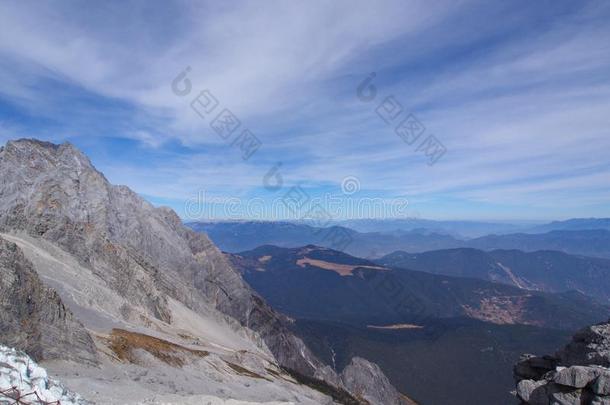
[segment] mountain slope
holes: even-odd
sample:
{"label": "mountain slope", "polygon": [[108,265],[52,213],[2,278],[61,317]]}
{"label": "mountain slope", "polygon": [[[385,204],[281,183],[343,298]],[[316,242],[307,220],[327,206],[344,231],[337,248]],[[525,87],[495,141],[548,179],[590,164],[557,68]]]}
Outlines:
{"label": "mountain slope", "polygon": [[518,250],[496,250],[488,252],[469,248],[457,248],[459,249],[442,250],[417,253],[395,252],[375,261],[385,266],[405,268],[443,275],[477,278],[511,285],[522,288],[551,292],[561,292],[576,290],[605,302],[610,302],[610,260],[606,259],[572,255],[556,251],[523,252]]}
{"label": "mountain slope", "polygon": [[339,370],[345,367],[351,357],[359,356],[373,361],[381,367],[395,386],[422,404],[431,405],[468,405],[477,404],[514,405],[515,400],[509,393],[514,387],[511,371],[513,365],[524,351],[538,353],[544,353],[566,343],[570,332],[523,325],[499,325],[463,318],[427,320],[420,329],[376,329],[334,322],[296,319],[296,327],[299,333],[321,358],[334,363]]}
{"label": "mountain slope", "polygon": [[[62,301],[82,323],[93,338],[102,367],[91,369],[52,363],[53,372],[64,373],[63,380],[78,385],[83,377],[80,393],[103,396],[97,399],[103,403],[112,402],[127,392],[134,394],[133,401],[141,400],[157,390],[185,395],[218,391],[225,398],[235,396],[250,400],[275,400],[293,397],[305,403],[324,403],[342,397],[349,403],[356,401],[342,386],[325,385],[325,395],[304,385],[285,370],[312,378],[323,365],[287,327],[289,320],[273,310],[243,280],[240,275],[207,237],[184,227],[176,214],[167,208],[155,208],[126,187],[111,185],[86,157],[70,144],[57,145],[31,140],[7,142],[0,150],[0,232],[2,237],[18,245],[44,283],[54,288]],[[66,347],[65,359],[77,354],[76,347]],[[140,379],[142,371],[151,375],[146,380]],[[128,379],[115,379],[112,375],[127,375]],[[7,332],[2,331],[0,340],[8,339]],[[99,384],[105,385],[106,391],[94,388]],[[112,380],[116,389],[106,386]],[[18,324],[11,329],[20,331]]]}
{"label": "mountain slope", "polygon": [[[96,403],[134,403],[151,400],[167,403],[182,403],[193,400],[203,394],[216,393],[219,381],[223,382],[223,389],[216,398],[265,399],[280,399],[286,395],[292,395],[311,405],[323,402],[325,397],[300,385],[278,367],[271,354],[243,331],[226,323],[216,315],[191,312],[177,302],[168,300],[173,319],[170,324],[143,315],[143,324],[122,316],[120,308],[125,307],[126,300],[114,292],[88,269],[79,265],[75,258],[61,250],[34,238],[5,235],[18,243],[21,247],[9,242],[4,243],[9,248],[1,252],[16,252],[15,256],[19,261],[2,268],[2,275],[19,268],[22,262],[31,274],[19,277],[22,289],[27,292],[28,321],[47,320],[43,315],[50,314],[53,322],[38,322],[35,333],[9,310],[2,316],[16,319],[0,332],[0,342],[18,345],[42,360],[53,375],[61,375],[61,379],[73,389]],[[28,337],[35,345],[19,345],[19,340],[11,339],[15,335]],[[41,285],[33,269],[40,274],[40,279],[57,287],[57,293]],[[89,343],[84,351],[76,337],[86,335]],[[8,294],[10,308],[18,307],[20,303]],[[70,308],[84,323],[87,330],[80,324],[66,307]],[[91,356],[97,364],[89,366],[82,362]],[[58,300],[61,311],[50,305]],[[49,294],[37,294],[39,287]],[[251,388],[247,391],[239,387],[245,384]],[[50,302],[46,297],[50,294],[54,300]]]}
{"label": "mountain slope", "polygon": [[554,295],[528,291],[475,279],[440,276],[417,271],[393,269],[329,249],[312,246],[291,249],[271,246],[262,246],[254,250],[231,255],[231,259],[243,273],[246,280],[273,305],[295,318],[294,327],[316,354],[341,371],[354,356],[363,357],[378,364],[396,386],[424,404],[443,405],[448,403],[470,405],[476,397],[476,403],[510,404],[515,401],[508,393],[514,384],[509,371],[524,350],[548,350],[563,343],[571,331],[585,324],[585,319],[601,320],[607,316],[608,309],[577,293]]}
{"label": "mountain slope", "polygon": [[280,319],[243,281],[213,244],[203,235],[195,233],[183,227],[177,215],[168,209],[153,207],[126,187],[110,185],[103,175],[94,169],[89,160],[70,144],[56,145],[29,140],[10,142],[0,150],[0,230],[8,233],[21,232],[53,243],[75,256],[83,266],[89,267],[115,291],[129,300],[122,310],[125,314],[142,310],[159,320],[167,322],[171,320],[168,296],[196,311],[206,311],[208,304],[233,317],[254,330],[258,330],[283,365],[307,374],[313,374],[315,359],[309,357],[302,343],[282,329]]}
{"label": "mountain slope", "polygon": [[65,306],[58,294],[53,290],[43,285],[33,267],[32,263],[26,259],[22,251],[15,244],[0,238],[0,326],[2,342],[12,347],[26,351],[37,360],[68,359],[88,364],[97,364],[96,352],[92,338],[83,326]]}
{"label": "mountain slope", "polygon": [[402,268],[458,277],[470,277],[523,287],[527,285],[525,281],[513,276],[508,272],[487,252],[470,248],[455,248],[457,249],[437,250],[420,253],[410,253],[402,251],[397,251],[376,260],[379,264],[390,267]]}
{"label": "mountain slope", "polygon": [[526,324],[571,330],[604,318],[607,314],[608,308],[581,294],[570,292],[559,294],[549,294],[531,291],[475,279],[444,276],[415,271],[382,267],[372,262],[329,249],[312,246],[292,249],[264,246],[254,250],[231,256],[232,260],[243,273],[245,279],[275,307],[293,317],[355,323],[365,325],[407,324],[420,322],[425,319],[458,317],[462,316],[502,324]]}

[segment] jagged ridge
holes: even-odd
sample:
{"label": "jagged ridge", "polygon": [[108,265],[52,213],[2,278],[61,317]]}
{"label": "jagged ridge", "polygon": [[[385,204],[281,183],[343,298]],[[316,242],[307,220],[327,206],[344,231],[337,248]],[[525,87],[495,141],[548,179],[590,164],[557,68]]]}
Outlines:
{"label": "jagged ridge", "polygon": [[323,365],[286,327],[287,319],[270,308],[245,282],[207,237],[184,227],[176,214],[168,208],[155,208],[125,186],[113,186],[92,165],[88,158],[70,144],[55,145],[34,140],[18,140],[0,148],[0,232],[27,244],[27,238],[57,246],[78,260],[78,265],[89,270],[125,301],[119,311],[125,321],[146,326],[151,323],[150,317],[170,325],[173,321],[172,300],[180,302],[195,312],[203,313],[218,310],[229,316],[223,321],[231,323],[233,319],[258,333],[281,365],[304,375],[313,377]]}

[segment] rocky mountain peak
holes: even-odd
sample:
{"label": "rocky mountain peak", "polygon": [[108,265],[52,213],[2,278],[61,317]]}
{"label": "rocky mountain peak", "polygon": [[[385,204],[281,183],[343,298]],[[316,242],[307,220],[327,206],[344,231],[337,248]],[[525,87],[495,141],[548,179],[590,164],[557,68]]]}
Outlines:
{"label": "rocky mountain peak", "polygon": [[[277,316],[245,283],[220,252],[206,237],[183,227],[177,214],[166,208],[155,208],[126,186],[113,186],[93,167],[88,158],[70,144],[54,145],[33,140],[20,140],[9,143],[0,153],[0,232],[21,233],[53,243],[72,254],[85,266],[90,267],[114,289],[129,300],[130,308],[124,309],[125,314],[145,311],[147,315],[167,322],[172,320],[168,298],[174,299],[197,311],[207,311],[210,306],[236,319],[246,326],[257,329],[250,321],[257,317],[251,312],[264,314],[272,319]],[[313,357],[279,324],[264,333],[270,347],[271,336],[279,332],[283,337],[282,353],[276,353],[280,358],[291,359],[291,366],[303,372],[311,368]]]}
{"label": "rocky mountain peak", "polygon": [[[81,318],[86,329],[105,336],[126,325],[139,330],[165,330],[180,340],[187,336],[172,329],[179,323],[183,328],[192,326],[185,319],[200,314],[208,320],[233,330],[248,345],[256,345],[263,356],[271,353],[281,367],[312,377],[323,365],[289,329],[289,320],[269,307],[244,281],[228,260],[205,234],[197,233],[185,227],[176,213],[167,207],[155,208],[126,186],[112,186],[83,153],[69,143],[58,145],[29,139],[8,142],[0,151],[0,236],[16,243],[35,261],[37,271],[44,273],[44,280],[57,288],[59,298],[65,299],[65,305]],[[78,346],[65,345],[66,359],[79,357]],[[7,321],[20,337],[19,317],[11,315]],[[329,381],[339,381],[333,371],[328,370]],[[374,397],[380,393],[374,392],[367,395]],[[66,328],[77,328],[71,324]]]}
{"label": "rocky mountain peak", "polygon": [[95,170],[92,164],[86,155],[85,155],[71,143],[67,142],[60,144],[55,144],[34,139],[20,139],[13,141],[8,141],[5,147],[0,152],[4,154],[4,158],[10,159],[14,162],[19,162],[26,163],[33,170],[41,170],[47,167],[71,166],[75,171],[84,170]]}

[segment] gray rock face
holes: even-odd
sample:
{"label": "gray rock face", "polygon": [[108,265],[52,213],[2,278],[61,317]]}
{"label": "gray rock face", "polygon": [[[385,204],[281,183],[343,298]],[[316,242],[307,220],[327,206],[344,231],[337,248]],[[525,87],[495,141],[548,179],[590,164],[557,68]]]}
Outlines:
{"label": "gray rock face", "polygon": [[[324,366],[288,328],[289,320],[269,307],[243,280],[227,259],[206,236],[186,228],[173,210],[166,208],[155,208],[125,186],[113,186],[92,165],[88,158],[70,144],[57,145],[33,140],[10,141],[0,149],[0,232],[11,234],[24,233],[31,237],[45,240],[73,255],[85,267],[89,269],[135,308],[144,308],[150,316],[171,324],[170,298],[177,300],[196,312],[214,308],[260,334],[280,365],[311,377]],[[397,391],[388,383],[375,388],[375,396],[379,391],[391,398]],[[339,380],[333,370],[327,370],[326,379],[334,381]],[[365,368],[353,368],[350,381],[357,381],[357,370],[364,372]],[[133,311],[127,305],[123,316],[127,319]],[[388,381],[376,367],[381,381]],[[79,349],[70,356],[82,356]],[[73,350],[66,348],[63,358]]]}
{"label": "gray rock face", "polygon": [[36,360],[66,359],[91,364],[96,364],[96,351],[91,337],[84,328],[64,305],[55,291],[42,285],[31,264],[16,245],[0,238],[0,343],[28,352]]}
{"label": "gray rock face", "polygon": [[351,361],[341,374],[341,380],[348,391],[354,395],[367,401],[370,405],[404,404],[408,404],[407,400],[394,388],[385,375],[377,365],[361,358],[355,357]]}
{"label": "gray rock face", "polygon": [[610,368],[608,368],[608,351],[610,339],[610,322],[584,328],[576,334],[571,342],[554,356],[537,357],[530,355],[523,356],[520,362],[515,366],[514,371],[517,387],[517,395],[523,403],[535,405],[542,404],[546,405],[551,404],[563,405],[600,404],[610,403]]}
{"label": "gray rock face", "polygon": [[579,388],[583,388],[590,384],[592,381],[596,380],[601,373],[599,369],[591,367],[579,366],[572,366],[570,367],[559,370],[553,377],[553,381],[558,384],[570,387]]}
{"label": "gray rock face", "polygon": [[602,371],[598,377],[594,385],[593,386],[593,390],[596,394],[600,395],[604,395],[606,396],[610,395],[610,371]]}
{"label": "gray rock face", "polygon": [[555,392],[550,394],[550,403],[558,405],[581,405],[583,401],[583,392],[580,390],[573,390],[575,391],[561,392]]}
{"label": "gray rock face", "polygon": [[610,405],[610,397],[596,397],[591,400],[591,405]]}
{"label": "gray rock face", "polygon": [[[525,402],[534,403],[535,397],[534,393],[538,388],[543,387],[546,383],[546,381],[523,380],[518,383],[517,388],[517,396]],[[545,397],[546,400],[546,394]]]}
{"label": "gray rock face", "polygon": [[340,376],[328,365],[316,370],[313,378],[324,381],[331,385],[335,387],[344,387],[343,383]]}
{"label": "gray rock face", "polygon": [[584,329],[575,334],[571,342],[562,350],[557,353],[556,356],[562,364],[571,365],[598,365],[604,367],[610,367],[610,323],[601,323],[603,324],[594,325]]}
{"label": "gray rock face", "polygon": [[221,253],[205,235],[198,234],[184,227],[176,214],[170,209],[153,207],[125,186],[113,186],[93,167],[88,158],[70,144],[55,145],[33,140],[9,141],[0,151],[0,232],[22,232],[51,241],[76,256],[84,265],[90,267],[116,291],[134,304],[147,308],[154,317],[166,322],[171,322],[167,296],[177,299],[196,311],[209,304],[254,330],[259,332],[280,364],[311,376],[320,364],[300,340],[290,333],[284,326],[284,320],[247,286]]}

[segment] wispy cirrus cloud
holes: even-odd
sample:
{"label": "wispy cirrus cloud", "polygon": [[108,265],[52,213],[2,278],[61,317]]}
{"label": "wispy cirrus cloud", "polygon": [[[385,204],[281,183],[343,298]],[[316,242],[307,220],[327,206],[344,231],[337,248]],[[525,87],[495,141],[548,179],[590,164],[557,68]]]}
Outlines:
{"label": "wispy cirrus cloud", "polygon": [[[305,184],[312,193],[339,187],[344,176],[358,176],[364,193],[424,201],[417,209],[424,215],[449,218],[448,207],[464,217],[532,217],[544,207],[544,216],[607,215],[610,169],[607,157],[610,97],[610,7],[603,1],[525,3],[389,1],[379,2],[241,2],[226,4],[207,2],[128,2],[95,4],[79,2],[12,2],[0,4],[0,136],[37,136],[57,141],[68,138],[85,149],[112,180],[132,186],[138,192],[160,199],[186,199],[203,188],[225,195],[262,195],[261,177],[279,161],[287,184]],[[223,105],[231,109],[265,144],[253,159],[244,163],[182,100],[170,92],[170,81],[188,65],[194,89],[210,89]],[[356,85],[372,71],[377,72],[378,101],[392,94],[447,146],[448,154],[431,168],[423,158],[402,142],[374,112],[375,105],[361,103],[355,96]]]}

